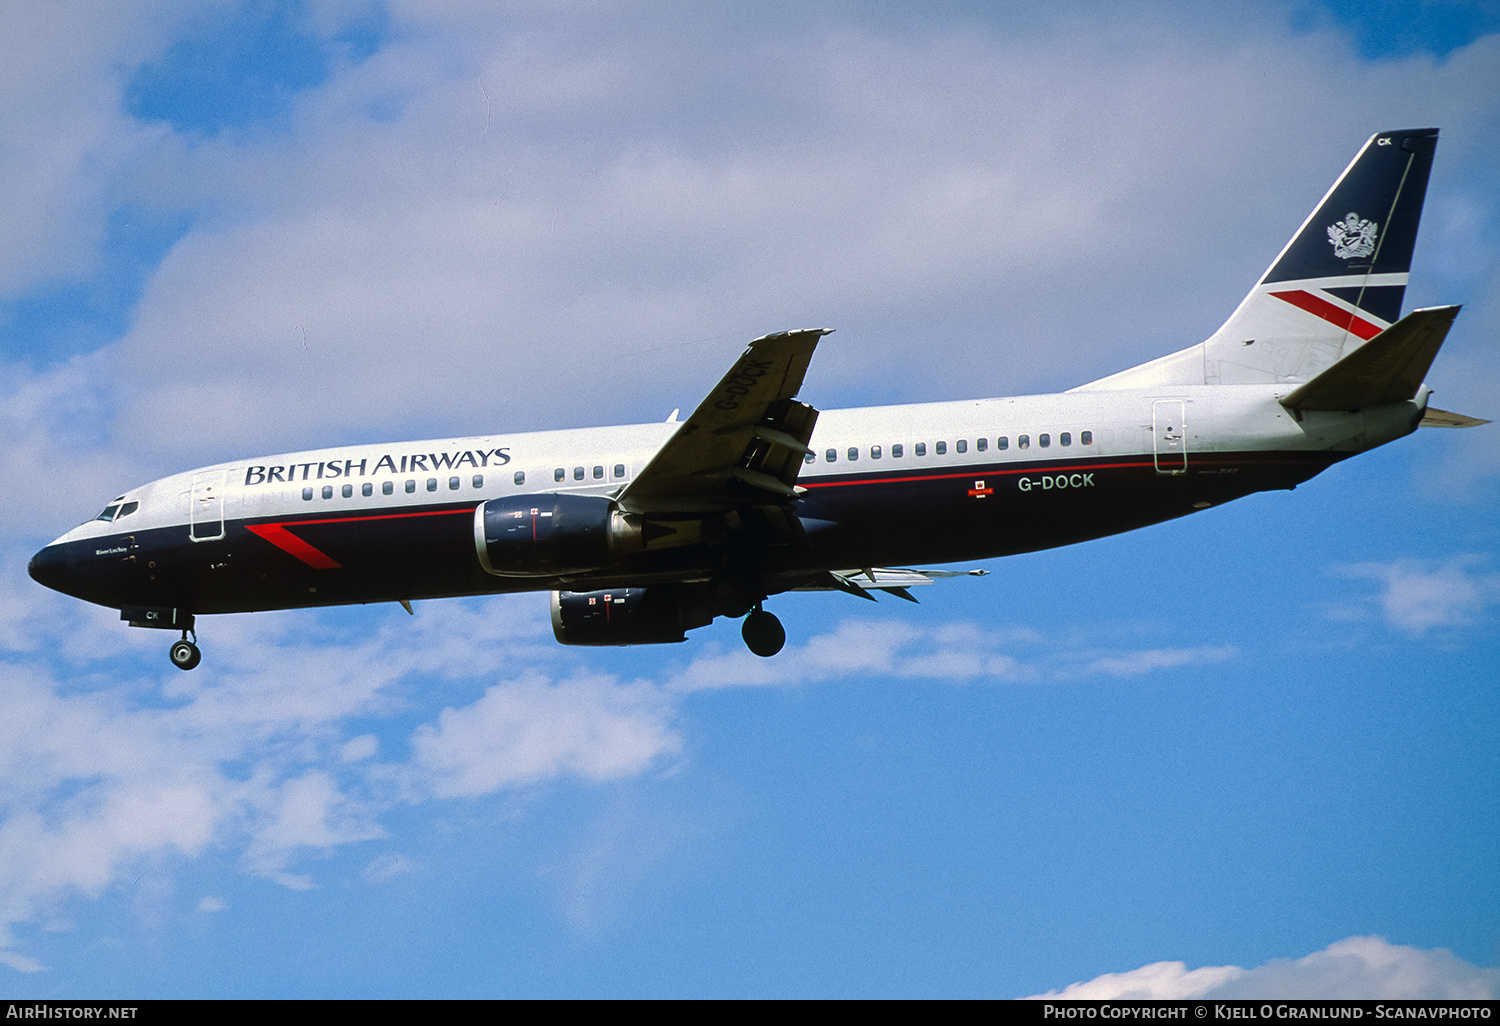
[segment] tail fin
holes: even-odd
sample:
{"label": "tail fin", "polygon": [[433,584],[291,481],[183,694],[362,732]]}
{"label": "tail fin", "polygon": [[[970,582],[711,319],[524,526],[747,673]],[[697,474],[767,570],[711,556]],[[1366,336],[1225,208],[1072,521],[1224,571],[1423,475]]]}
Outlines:
{"label": "tail fin", "polygon": [[1437,128],[1376,133],[1371,137],[1255,286],[1221,328],[1202,344],[1086,385],[1082,389],[1147,387],[1165,384],[1239,384],[1307,381],[1398,321],[1438,133]]}

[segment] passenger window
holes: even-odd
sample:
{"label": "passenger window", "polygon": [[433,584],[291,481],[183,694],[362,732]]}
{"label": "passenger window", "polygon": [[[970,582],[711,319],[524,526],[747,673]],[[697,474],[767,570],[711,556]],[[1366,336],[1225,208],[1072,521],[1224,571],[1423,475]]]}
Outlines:
{"label": "passenger window", "polygon": [[364,482],[361,487],[361,494],[365,497],[370,497],[373,493],[373,487],[371,482]]}
{"label": "passenger window", "polygon": [[935,455],[945,455],[947,450],[947,445],[945,441],[939,441],[935,443]]}
{"label": "passenger window", "polygon": [[1009,446],[1008,436],[999,436],[997,439],[996,446],[998,450],[1007,450]]}
{"label": "passenger window", "polygon": [[837,459],[837,454],[836,449],[829,448],[825,453],[825,460],[829,463],[834,463]]}
{"label": "passenger window", "polygon": [[[478,489],[483,488],[484,484],[484,478],[482,474],[475,474],[471,479],[471,487]],[[517,476],[518,480],[517,483],[524,483],[524,472],[518,472]]]}
{"label": "passenger window", "polygon": [[1030,444],[1030,440],[1028,435],[1023,434],[1019,436],[1017,444],[1019,449],[1028,449]]}
{"label": "passenger window", "polygon": [[1050,446],[1050,435],[1046,433],[1039,434],[1038,442],[1039,446],[1045,448]]}
{"label": "passenger window", "polygon": [[804,463],[809,464],[814,463],[816,458],[815,453],[808,452],[804,456]]}
{"label": "passenger window", "polygon": [[312,501],[314,489],[311,487],[305,487],[302,492],[302,497],[304,501]]}
{"label": "passenger window", "polygon": [[387,496],[393,494],[393,481],[386,481],[382,483],[382,494]]}
{"label": "passenger window", "polygon": [[408,479],[404,485],[405,492],[409,494],[416,492],[416,483],[414,479]]}
{"label": "passenger window", "polygon": [[[524,485],[526,476],[524,471],[516,471],[513,477],[514,484],[518,486]],[[475,475],[474,482],[474,487],[478,488],[483,486],[483,481],[482,475]]]}
{"label": "passenger window", "polygon": [[113,520],[117,512],[120,508],[118,504],[110,504],[94,519],[107,522]]}
{"label": "passenger window", "polygon": [[1089,445],[1093,443],[1092,431],[1083,431],[1080,435],[1080,442],[1084,445]]}
{"label": "passenger window", "polygon": [[1070,446],[1072,441],[1071,434],[1068,432],[1062,432],[1059,437],[1059,441],[1061,446]]}
{"label": "passenger window", "polygon": [[872,446],[870,450],[870,459],[878,459],[882,458],[882,451],[881,447],[877,445],[878,446]]}
{"label": "passenger window", "polygon": [[859,457],[859,450],[855,447],[850,447],[847,451],[847,458],[851,461],[857,461]]}
{"label": "passenger window", "polygon": [[956,453],[965,453],[967,450],[967,440],[960,439],[956,443]]}
{"label": "passenger window", "polygon": [[915,456],[922,457],[926,455],[926,442],[919,442],[914,444],[914,452]]}
{"label": "passenger window", "polygon": [[626,468],[625,464],[616,464],[613,469],[613,474],[615,478],[623,478],[626,472]]}
{"label": "passenger window", "polygon": [[983,437],[976,439],[976,451],[983,452],[987,451],[988,445],[988,439]]}
{"label": "passenger window", "polygon": [[351,498],[353,494],[353,488],[352,484],[344,484],[342,487],[342,498]]}
{"label": "passenger window", "polygon": [[329,485],[322,486],[322,498],[326,500],[333,498],[333,486]]}
{"label": "passenger window", "polygon": [[428,478],[426,482],[426,490],[430,492],[436,491],[438,486],[437,478]]}
{"label": "passenger window", "polygon": [[595,480],[602,480],[604,477],[604,467],[601,465],[594,466],[592,475]]}
{"label": "passenger window", "polygon": [[892,445],[891,450],[891,454],[893,458],[902,458],[904,454],[903,444],[897,443]]}
{"label": "passenger window", "polygon": [[561,482],[565,480],[566,472],[564,468],[559,467],[554,470],[554,482]]}
{"label": "passenger window", "polygon": [[577,481],[583,481],[585,478],[585,468],[581,466],[576,466],[573,471],[573,479]]}
{"label": "passenger window", "polygon": [[460,487],[461,478],[457,476],[452,476],[449,480],[449,490],[458,490]]}

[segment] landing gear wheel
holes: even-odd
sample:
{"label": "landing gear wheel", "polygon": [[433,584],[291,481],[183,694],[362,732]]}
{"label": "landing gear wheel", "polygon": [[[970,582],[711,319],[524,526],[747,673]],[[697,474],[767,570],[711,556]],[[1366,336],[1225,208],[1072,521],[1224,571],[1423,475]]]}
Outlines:
{"label": "landing gear wheel", "polygon": [[198,647],[193,642],[184,638],[172,644],[169,652],[169,656],[174,665],[183,670],[190,670],[196,667],[201,662],[201,653]]}
{"label": "landing gear wheel", "polygon": [[786,633],[779,619],[773,614],[758,608],[747,616],[742,627],[742,636],[749,650],[757,656],[766,657],[774,656],[783,648],[786,638]]}

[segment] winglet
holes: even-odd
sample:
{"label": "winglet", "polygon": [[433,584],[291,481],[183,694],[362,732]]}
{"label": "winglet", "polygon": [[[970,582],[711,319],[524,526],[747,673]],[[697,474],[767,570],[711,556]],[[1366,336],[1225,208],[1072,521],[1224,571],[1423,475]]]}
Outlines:
{"label": "winglet", "polygon": [[1281,399],[1281,404],[1292,411],[1348,411],[1389,403],[1410,400],[1415,397],[1460,307],[1456,305],[1417,310],[1398,321]]}

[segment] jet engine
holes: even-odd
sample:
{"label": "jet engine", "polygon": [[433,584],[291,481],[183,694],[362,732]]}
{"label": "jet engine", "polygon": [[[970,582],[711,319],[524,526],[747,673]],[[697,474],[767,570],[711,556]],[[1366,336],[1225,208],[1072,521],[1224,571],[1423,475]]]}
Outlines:
{"label": "jet engine", "polygon": [[667,584],[643,588],[624,588],[581,593],[557,591],[552,592],[551,615],[555,639],[564,645],[618,646],[683,642],[686,631],[709,624],[714,616],[689,588]]}
{"label": "jet engine", "polygon": [[531,577],[580,572],[611,566],[628,554],[643,549],[640,521],[618,510],[610,499],[598,496],[543,494],[489,500],[476,508],[474,523],[475,546],[482,569],[497,576]]}

